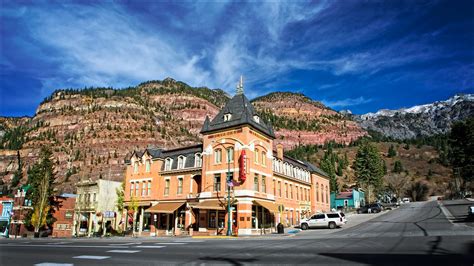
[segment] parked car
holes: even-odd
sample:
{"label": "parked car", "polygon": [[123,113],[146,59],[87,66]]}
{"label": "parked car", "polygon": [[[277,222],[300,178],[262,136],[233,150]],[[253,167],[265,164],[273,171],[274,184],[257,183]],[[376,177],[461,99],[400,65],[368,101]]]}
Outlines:
{"label": "parked car", "polygon": [[402,199],[402,202],[405,203],[410,203],[410,198],[408,198],[406,197]]}
{"label": "parked car", "polygon": [[474,204],[473,206],[469,206],[468,209],[468,219],[472,220],[473,218],[474,220]]}
{"label": "parked car", "polygon": [[356,210],[358,214],[363,213],[377,213],[383,211],[384,208],[383,207],[380,203],[372,203],[374,204],[369,204],[362,207]]}
{"label": "parked car", "polygon": [[300,228],[303,230],[306,230],[310,228],[326,228],[333,229],[337,227],[341,227],[343,225],[347,222],[345,215],[341,212],[335,212],[331,213],[322,213],[316,214],[307,219],[303,219],[300,224]]}

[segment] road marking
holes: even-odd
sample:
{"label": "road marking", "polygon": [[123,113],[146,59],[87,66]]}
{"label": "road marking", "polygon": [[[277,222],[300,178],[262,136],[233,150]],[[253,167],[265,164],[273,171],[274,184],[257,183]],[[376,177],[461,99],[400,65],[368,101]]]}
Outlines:
{"label": "road marking", "polygon": [[97,246],[89,245],[40,245],[36,244],[30,245],[8,244],[0,244],[0,247],[4,246],[7,247],[38,247],[49,248],[53,247],[62,248],[110,248],[129,248],[126,246],[103,246],[95,245]]}
{"label": "road marking", "polygon": [[198,243],[205,242],[205,240],[176,240],[173,242],[184,243]]}
{"label": "road marking", "polygon": [[121,246],[132,245],[136,245],[134,244],[138,245],[143,243],[141,242],[130,242],[132,243],[128,243],[112,244],[108,244],[111,246]]}
{"label": "road marking", "polygon": [[106,259],[111,257],[109,256],[96,256],[86,255],[82,255],[80,256],[76,256],[72,258],[79,259],[88,259],[97,260],[101,260]]}
{"label": "road marking", "polygon": [[136,246],[136,248],[163,248],[166,246],[152,246],[143,245],[139,246]]}
{"label": "road marking", "polygon": [[48,245],[61,245],[71,243],[73,242],[51,242],[49,243],[45,243]]}
{"label": "road marking", "polygon": [[142,252],[139,250],[110,250],[106,252],[110,253],[133,253]]}
{"label": "road marking", "polygon": [[177,242],[158,242],[160,243],[156,243],[154,244],[161,245],[184,245],[189,243]]}
{"label": "road marking", "polygon": [[47,262],[43,262],[45,263],[33,264],[36,266],[72,266],[75,264],[63,263],[57,263]]}
{"label": "road marking", "polygon": [[451,224],[455,225],[457,224],[454,224],[453,220],[455,220],[455,218],[447,208],[439,201],[438,200],[438,204],[441,210],[447,219]]}

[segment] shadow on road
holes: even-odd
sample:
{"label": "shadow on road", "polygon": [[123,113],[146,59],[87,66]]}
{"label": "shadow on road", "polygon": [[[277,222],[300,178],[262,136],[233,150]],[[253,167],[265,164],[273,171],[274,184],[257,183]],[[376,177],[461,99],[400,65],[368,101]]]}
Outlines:
{"label": "shadow on road", "polygon": [[352,262],[361,263],[372,265],[446,265],[472,265],[474,258],[473,256],[468,256],[457,254],[434,255],[428,256],[425,254],[375,254],[353,253],[320,253],[320,255],[348,261]]}
{"label": "shadow on road", "polygon": [[244,259],[246,258],[241,258],[221,257],[213,257],[205,256],[207,257],[202,257],[198,259],[201,260],[208,262],[216,262],[219,264],[223,263],[227,263],[233,265],[243,265],[246,263],[252,263],[256,261],[258,260],[256,259],[252,258]]}

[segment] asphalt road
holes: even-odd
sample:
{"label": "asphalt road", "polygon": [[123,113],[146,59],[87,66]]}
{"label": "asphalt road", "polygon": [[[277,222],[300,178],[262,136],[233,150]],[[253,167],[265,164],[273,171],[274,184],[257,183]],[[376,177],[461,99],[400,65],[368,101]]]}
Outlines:
{"label": "asphalt road", "polygon": [[[0,265],[6,265],[142,265],[181,264],[191,265],[202,264],[221,264],[230,265],[253,264],[300,264],[323,265],[327,264],[412,265],[474,265],[474,230],[468,223],[455,222],[448,220],[436,201],[405,204],[398,209],[380,214],[365,214],[349,216],[348,224],[344,228],[332,230],[324,229],[307,230],[292,236],[272,236],[252,238],[222,239],[172,238],[142,238],[84,239],[29,239],[0,241]],[[445,206],[451,202],[444,202]]]}

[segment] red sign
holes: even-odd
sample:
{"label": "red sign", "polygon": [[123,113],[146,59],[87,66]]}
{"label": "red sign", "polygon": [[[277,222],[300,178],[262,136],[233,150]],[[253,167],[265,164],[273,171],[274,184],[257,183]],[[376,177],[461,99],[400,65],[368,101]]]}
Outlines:
{"label": "red sign", "polygon": [[242,150],[239,160],[239,174],[240,184],[242,184],[244,183],[246,179],[247,165],[247,159],[245,150]]}

